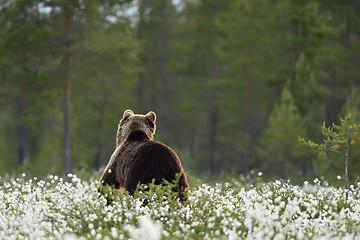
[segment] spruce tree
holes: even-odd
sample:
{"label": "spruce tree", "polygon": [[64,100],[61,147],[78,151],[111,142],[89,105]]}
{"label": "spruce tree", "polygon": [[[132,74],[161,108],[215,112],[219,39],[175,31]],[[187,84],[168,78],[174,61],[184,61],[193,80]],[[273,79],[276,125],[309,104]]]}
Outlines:
{"label": "spruce tree", "polygon": [[269,118],[268,126],[260,139],[259,145],[256,149],[257,155],[260,161],[258,165],[258,168],[270,175],[276,175],[282,177],[290,177],[298,174],[299,171],[306,170],[308,167],[306,162],[304,162],[307,153],[298,143],[298,136],[301,136],[306,133],[304,122],[295,104],[291,93],[287,87],[285,87],[282,92],[280,102],[276,104],[274,109]]}
{"label": "spruce tree", "polygon": [[228,166],[239,171],[247,171],[255,166],[255,144],[264,128],[270,110],[275,103],[284,83],[287,78],[286,71],[289,67],[288,53],[291,46],[289,29],[291,26],[290,1],[281,1],[241,0],[239,1],[231,1],[230,6],[219,18],[217,25],[221,34],[218,36],[217,52],[223,64],[222,75],[217,84],[219,91],[218,103],[222,120],[219,123],[218,137],[219,149],[228,149],[220,154],[226,160]]}
{"label": "spruce tree", "polygon": [[292,59],[294,59],[293,66],[293,70],[290,77],[291,81],[290,89],[292,91],[295,102],[299,109],[300,113],[304,118],[309,135],[313,138],[319,138],[319,135],[316,135],[316,123],[325,118],[325,112],[322,100],[330,91],[323,82],[327,77],[325,73],[324,68],[329,62],[334,61],[336,51],[332,43],[332,39],[338,35],[341,29],[340,25],[333,25],[326,12],[322,11],[321,1],[317,0],[294,0],[291,5],[293,39],[292,37],[293,51],[291,51]]}

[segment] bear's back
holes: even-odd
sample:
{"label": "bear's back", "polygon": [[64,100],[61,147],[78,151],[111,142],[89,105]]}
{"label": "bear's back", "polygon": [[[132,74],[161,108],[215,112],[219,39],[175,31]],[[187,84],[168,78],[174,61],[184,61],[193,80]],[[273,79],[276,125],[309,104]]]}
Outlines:
{"label": "bear's back", "polygon": [[153,140],[148,140],[146,141],[129,141],[120,146],[119,153],[115,160],[119,164],[118,169],[124,171],[120,171],[120,185],[126,188],[130,193],[134,192],[139,182],[143,184],[151,183],[155,178],[155,184],[161,184],[164,178],[167,181],[171,182],[176,179],[176,174],[182,172],[180,160],[174,151],[164,144]]}

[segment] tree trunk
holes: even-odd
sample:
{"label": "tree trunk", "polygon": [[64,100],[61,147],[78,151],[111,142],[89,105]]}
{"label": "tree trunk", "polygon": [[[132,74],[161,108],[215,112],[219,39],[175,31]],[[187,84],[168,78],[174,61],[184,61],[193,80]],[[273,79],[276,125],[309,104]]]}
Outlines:
{"label": "tree trunk", "polygon": [[25,122],[23,119],[19,128],[19,164],[20,166],[26,164],[26,165],[28,164],[29,156],[29,147],[28,134],[28,130]]}
{"label": "tree trunk", "polygon": [[28,175],[29,169],[30,152],[29,141],[29,132],[28,125],[26,119],[26,115],[25,111],[27,102],[26,97],[26,93],[24,89],[23,90],[19,99],[18,112],[20,121],[19,124],[18,128],[19,134],[18,157],[18,165],[24,167],[25,174]]}
{"label": "tree trunk", "polygon": [[345,201],[347,204],[348,198],[348,161],[350,149],[350,137],[348,133],[347,134],[346,139],[346,143],[345,160]]}
{"label": "tree trunk", "polygon": [[71,138],[70,133],[71,125],[70,127],[71,119],[71,77],[70,73],[71,61],[71,53],[70,53],[72,45],[72,14],[71,9],[67,6],[63,7],[65,19],[65,35],[67,47],[67,51],[63,62],[64,72],[64,123],[63,146],[63,168],[64,174],[70,173],[71,169]]}
{"label": "tree trunk", "polygon": [[218,94],[218,90],[213,83],[216,82],[220,75],[220,65],[217,58],[215,59],[212,65],[213,65],[210,82],[208,82],[209,94],[209,104],[208,127],[208,135],[207,139],[208,145],[208,150],[207,148],[208,153],[209,159],[208,158],[210,171],[212,174],[219,172],[219,163],[216,157],[217,149],[217,142],[216,137],[217,139],[218,117],[218,109],[217,104]]}
{"label": "tree trunk", "polygon": [[209,140],[208,138],[209,144],[209,165],[211,173],[215,173],[219,171],[218,166],[219,165],[215,156],[216,155],[217,145],[216,141],[217,131],[218,115],[218,111],[217,107],[213,101],[210,111],[208,131],[209,131]]}
{"label": "tree trunk", "polygon": [[[146,101],[147,98],[145,97],[146,91],[146,77],[144,72],[141,72],[139,76],[137,87],[137,104],[136,102],[137,107],[137,111],[141,112],[145,112],[147,110]],[[144,14],[145,5],[144,1],[140,0],[139,1],[139,9],[139,13],[138,34],[138,38],[140,39],[144,38],[145,33],[144,32],[144,27],[142,27],[145,23],[145,12]],[[146,60],[145,62],[143,55],[140,59],[141,61],[141,65],[145,68],[146,64]]]}
{"label": "tree trunk", "polygon": [[29,171],[29,163],[30,157],[29,148],[29,144],[28,129],[27,125],[23,119],[20,124],[21,124],[19,128],[19,147],[18,151],[19,161],[19,166],[20,166],[25,170],[23,170],[26,175],[28,175]]}
{"label": "tree trunk", "polygon": [[64,152],[62,153],[64,154],[63,159],[63,169],[65,174],[66,174],[70,173],[71,169],[71,148],[70,127],[70,119],[71,111],[70,107],[71,103],[71,89],[69,76],[65,78],[64,99],[64,131],[63,148]]}

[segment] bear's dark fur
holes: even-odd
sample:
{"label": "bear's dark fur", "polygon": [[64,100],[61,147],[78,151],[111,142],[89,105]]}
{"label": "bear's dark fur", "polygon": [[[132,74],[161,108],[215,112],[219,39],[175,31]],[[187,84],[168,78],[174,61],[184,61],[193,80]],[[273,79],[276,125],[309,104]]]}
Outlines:
{"label": "bear's dark fur", "polygon": [[150,112],[145,115],[135,114],[130,110],[126,110],[119,124],[116,139],[116,148],[109,161],[103,173],[99,183],[99,188],[103,185],[109,185],[119,189],[126,189],[132,195],[136,189],[138,183],[144,184],[151,183],[154,179],[156,184],[162,184],[164,180],[171,182],[176,179],[176,175],[181,174],[174,190],[179,193],[180,199],[184,201],[188,199],[188,192],[187,194],[188,183],[186,177],[179,159],[175,152],[170,148],[164,144],[153,140],[153,136],[156,128],[155,124],[156,116],[154,112]]}

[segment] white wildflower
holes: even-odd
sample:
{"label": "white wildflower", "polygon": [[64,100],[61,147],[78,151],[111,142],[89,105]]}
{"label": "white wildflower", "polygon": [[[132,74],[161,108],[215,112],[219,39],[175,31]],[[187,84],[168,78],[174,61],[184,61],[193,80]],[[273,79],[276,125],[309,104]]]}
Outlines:
{"label": "white wildflower", "polygon": [[139,223],[139,228],[135,228],[132,226],[128,226],[127,228],[130,234],[134,239],[139,240],[145,239],[152,240],[161,240],[162,224],[158,222],[155,222],[150,218],[146,216],[141,216],[137,218]]}
{"label": "white wildflower", "polygon": [[111,234],[112,238],[117,239],[118,237],[118,232],[116,228],[112,227],[111,230]]}

